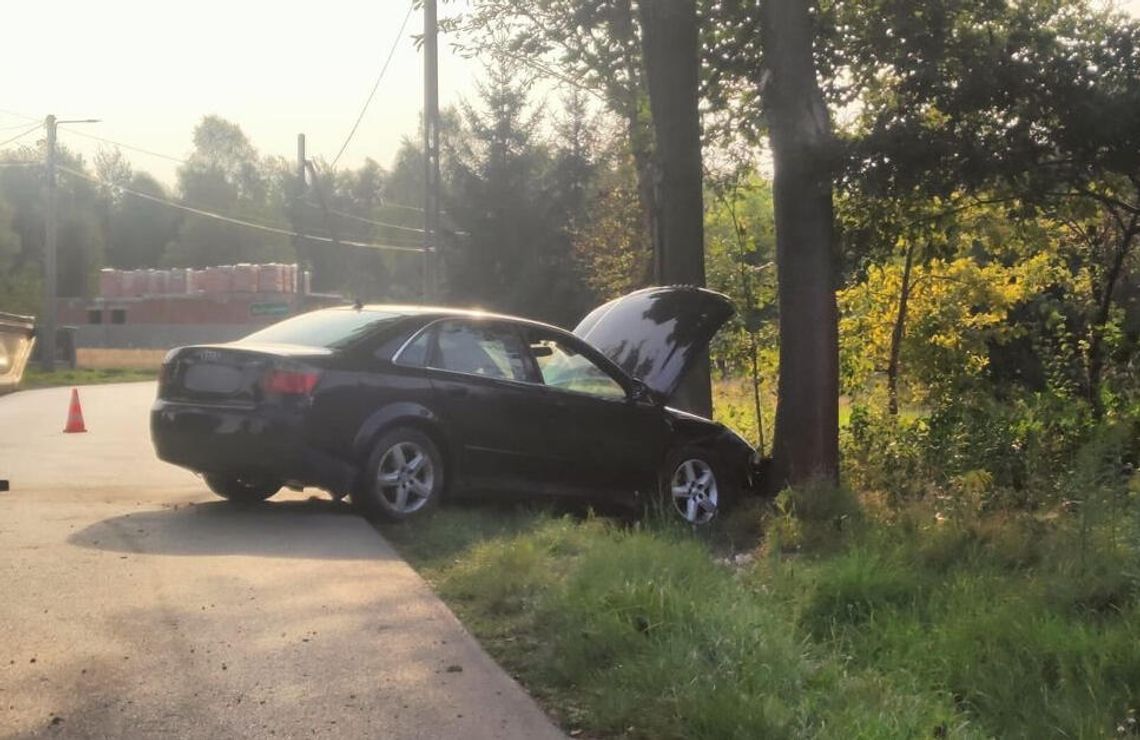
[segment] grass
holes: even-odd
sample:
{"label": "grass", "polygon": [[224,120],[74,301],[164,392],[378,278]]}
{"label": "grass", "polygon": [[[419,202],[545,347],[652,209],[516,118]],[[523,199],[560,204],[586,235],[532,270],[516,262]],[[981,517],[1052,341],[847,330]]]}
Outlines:
{"label": "grass", "polygon": [[44,373],[34,362],[28,365],[18,387],[22,389],[62,386],[98,384],[155,380],[165,351],[161,350],[114,349],[88,349],[77,349],[77,368],[61,368],[52,373]]}
{"label": "grass", "polygon": [[[889,524],[849,515],[852,499],[848,494],[800,515],[796,537],[785,521],[793,515],[756,507],[743,510],[712,533],[694,534],[662,521],[630,526],[598,518],[498,507],[447,507],[416,523],[385,528],[384,532],[423,574],[495,658],[538,699],[567,730],[605,737],[659,738],[856,737],[1098,737],[1133,730],[1140,701],[1140,588],[1121,553],[1078,557],[1067,529],[1024,520],[939,522],[926,509],[909,512]],[[728,564],[726,538],[754,529],[757,517],[790,533],[781,544],[768,539],[745,566]],[[829,534],[833,546],[804,552],[812,527]]]}
{"label": "grass", "polygon": [[28,367],[19,385],[19,389],[26,389],[48,387],[129,382],[154,380],[157,376],[157,371],[134,368],[87,368],[63,369],[50,373],[46,373],[37,368]]}

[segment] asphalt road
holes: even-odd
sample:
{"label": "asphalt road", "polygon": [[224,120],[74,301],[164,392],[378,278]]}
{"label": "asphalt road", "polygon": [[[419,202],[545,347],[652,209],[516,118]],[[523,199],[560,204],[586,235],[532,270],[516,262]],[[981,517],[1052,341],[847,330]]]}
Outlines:
{"label": "asphalt road", "polygon": [[88,434],[62,434],[70,389],[29,390],[0,398],[0,478],[10,479],[11,492],[0,494],[0,737],[258,737],[541,738],[561,736],[533,701],[486,655],[424,583],[374,529],[344,506],[287,492],[263,507],[239,511],[214,498],[195,476],[155,460],[147,432],[147,411],[155,390],[152,383],[86,387],[80,390]]}

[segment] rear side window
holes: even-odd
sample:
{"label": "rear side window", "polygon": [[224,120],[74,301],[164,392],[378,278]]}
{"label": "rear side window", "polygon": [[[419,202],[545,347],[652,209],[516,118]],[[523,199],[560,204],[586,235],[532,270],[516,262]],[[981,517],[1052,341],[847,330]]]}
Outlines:
{"label": "rear side window", "polygon": [[432,367],[467,374],[520,381],[528,381],[526,349],[517,333],[508,327],[476,322],[446,321],[438,326],[436,336],[436,350],[433,355]]}
{"label": "rear side window", "polygon": [[422,330],[407,344],[401,349],[395,359],[396,364],[412,367],[422,367],[426,365],[431,329]]}

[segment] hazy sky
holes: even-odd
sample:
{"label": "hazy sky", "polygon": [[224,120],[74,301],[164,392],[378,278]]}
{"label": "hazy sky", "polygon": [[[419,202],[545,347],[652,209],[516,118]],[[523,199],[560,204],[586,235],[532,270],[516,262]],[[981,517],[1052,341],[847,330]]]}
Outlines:
{"label": "hazy sky", "polygon": [[[181,158],[192,150],[192,129],[203,114],[216,114],[238,123],[261,152],[295,158],[297,133],[306,132],[310,157],[321,155],[331,160],[346,137],[411,6],[411,0],[324,0],[317,2],[250,0],[52,0],[52,2],[4,2],[4,40],[0,47],[0,109],[40,118],[51,112],[62,118],[101,118],[104,122],[73,127],[81,131]],[[422,32],[422,12],[413,11],[371,107],[341,161],[354,166],[369,156],[388,166],[404,135],[416,136],[422,101],[422,56],[410,36]],[[471,90],[478,64],[456,57],[441,36],[440,89],[442,106]],[[176,163],[125,150],[135,167],[172,182]],[[61,131],[59,141],[91,157],[101,144]],[[21,119],[0,111],[0,141],[7,138]]]}
{"label": "hazy sky", "polygon": [[[63,0],[15,2],[4,2],[4,39],[0,48],[0,141],[20,130],[11,128],[22,121],[5,110],[39,118],[51,112],[62,118],[101,118],[104,122],[74,127],[85,132],[181,158],[191,150],[191,130],[203,114],[217,114],[238,123],[261,152],[295,158],[297,132],[307,133],[310,156],[333,158],[358,114],[412,0],[275,0]],[[410,35],[422,31],[422,13],[414,10],[375,98],[341,163],[354,166],[369,156],[388,166],[404,135],[416,136],[422,101],[422,57]],[[478,64],[456,57],[441,36],[440,82],[442,106],[471,91]],[[177,163],[125,150],[135,166],[171,183]],[[101,144],[63,131],[61,141],[91,158]],[[1140,16],[1140,0],[1126,0],[1121,6]]]}

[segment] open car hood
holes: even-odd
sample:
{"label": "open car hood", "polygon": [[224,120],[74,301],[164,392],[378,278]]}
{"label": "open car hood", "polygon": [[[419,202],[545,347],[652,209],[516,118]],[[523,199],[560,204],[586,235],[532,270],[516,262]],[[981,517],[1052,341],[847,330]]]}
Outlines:
{"label": "open car hood", "polygon": [[593,310],[572,330],[575,335],[591,344],[631,376],[644,382],[649,388],[667,398],[673,395],[692,362],[706,347],[717,331],[735,312],[730,300],[722,294],[696,287],[673,286],[648,288],[622,296]]}

